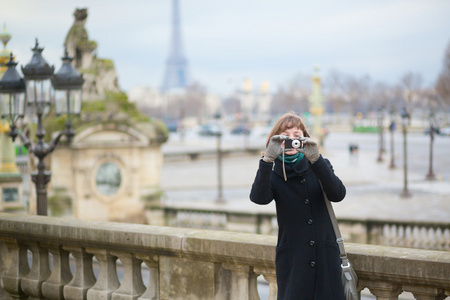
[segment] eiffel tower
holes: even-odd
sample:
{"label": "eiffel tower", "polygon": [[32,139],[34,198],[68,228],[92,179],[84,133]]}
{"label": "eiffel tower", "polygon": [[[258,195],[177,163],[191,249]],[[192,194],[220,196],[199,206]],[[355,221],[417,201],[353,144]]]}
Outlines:
{"label": "eiffel tower", "polygon": [[181,35],[181,30],[179,8],[179,0],[173,0],[172,23],[172,30],[170,54],[166,62],[166,67],[165,71],[164,80],[161,89],[163,92],[168,91],[172,89],[183,89],[187,86],[189,82],[188,73],[188,63],[183,53],[183,47]]}

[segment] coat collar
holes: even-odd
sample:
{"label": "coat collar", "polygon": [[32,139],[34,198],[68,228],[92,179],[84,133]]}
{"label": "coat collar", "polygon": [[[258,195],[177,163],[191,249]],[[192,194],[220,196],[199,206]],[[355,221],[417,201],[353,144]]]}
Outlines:
{"label": "coat collar", "polygon": [[[285,163],[286,176],[289,178],[296,176],[300,176],[304,174],[309,168],[310,164],[307,158],[303,157],[300,161],[295,164],[291,164]],[[274,171],[278,176],[283,177],[284,177],[283,172],[283,165],[282,161],[278,160],[275,160]]]}

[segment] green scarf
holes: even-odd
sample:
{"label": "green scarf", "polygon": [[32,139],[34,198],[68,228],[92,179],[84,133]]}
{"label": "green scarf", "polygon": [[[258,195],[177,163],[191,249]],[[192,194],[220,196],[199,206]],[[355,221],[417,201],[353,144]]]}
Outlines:
{"label": "green scarf", "polygon": [[[293,155],[285,155],[284,158],[284,162],[290,164],[294,164],[302,159],[303,159],[304,155],[303,153],[299,152],[297,154]],[[283,158],[281,154],[277,159],[281,161],[283,161]]]}

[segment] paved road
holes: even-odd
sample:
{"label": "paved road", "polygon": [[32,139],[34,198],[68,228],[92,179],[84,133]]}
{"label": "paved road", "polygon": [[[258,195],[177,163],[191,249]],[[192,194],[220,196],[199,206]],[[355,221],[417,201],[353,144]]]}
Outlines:
{"label": "paved road", "polygon": [[[425,177],[428,170],[428,137],[421,134],[412,134],[409,140],[411,144],[408,148],[410,153],[408,177],[408,188],[413,196],[407,199],[401,198],[400,194],[403,189],[403,175],[401,149],[401,141],[398,142],[396,155],[397,169],[390,170],[387,155],[383,163],[377,163],[377,134],[334,133],[329,135],[321,151],[332,163],[336,173],[343,181],[347,188],[347,197],[343,202],[335,206],[337,217],[384,219],[435,221],[448,222],[450,218],[450,157],[447,152],[450,147],[450,137],[438,137],[435,142],[435,172],[439,180],[426,182]],[[214,158],[191,161],[167,161],[163,164],[161,185],[165,193],[167,203],[174,204],[197,205],[204,207],[214,207],[217,196],[217,162]],[[219,207],[225,209],[274,211],[273,206],[258,206],[248,201],[248,195],[258,166],[259,154],[253,156],[225,157],[223,163],[223,194],[228,203]],[[176,149],[214,149],[216,144],[215,138],[199,137],[193,134],[181,142],[176,135],[165,145],[163,151],[167,153]],[[224,136],[223,146],[231,148],[242,146],[243,136]],[[359,156],[349,156],[348,143],[356,141],[359,145]],[[250,138],[250,142],[264,148],[264,137],[258,140]]]}

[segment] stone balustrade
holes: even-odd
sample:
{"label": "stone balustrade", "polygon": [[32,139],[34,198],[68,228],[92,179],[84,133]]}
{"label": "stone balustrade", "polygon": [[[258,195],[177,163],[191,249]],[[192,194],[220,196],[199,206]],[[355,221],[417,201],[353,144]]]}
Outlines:
{"label": "stone balustrade", "polygon": [[[276,237],[267,235],[131,224],[67,219],[0,213],[0,252],[1,298],[38,299],[196,299],[219,299],[224,300],[259,299],[256,279],[261,274],[269,283],[269,300],[275,300],[277,291],[274,261],[275,257]],[[345,247],[359,277],[358,290],[367,288],[379,299],[396,299],[402,291],[409,291],[418,299],[443,299],[450,294],[450,252],[412,249],[347,243]],[[146,265],[150,273],[144,285],[142,273],[142,264]],[[99,268],[97,276],[93,270],[93,259],[98,263]],[[124,273],[119,275],[118,260]],[[29,263],[30,252],[32,258]]]}
{"label": "stone balustrade", "polygon": [[[409,221],[350,219],[343,219],[339,218],[338,220],[342,234],[346,241],[350,242],[391,246],[417,248],[421,249],[450,251],[450,223]],[[276,215],[272,213],[250,212],[199,209],[174,206],[167,206],[163,208],[164,220],[161,224],[174,227],[192,228],[218,230],[222,230],[264,234],[269,235],[276,235],[278,230]],[[161,208],[154,208],[154,210],[161,210]]]}

